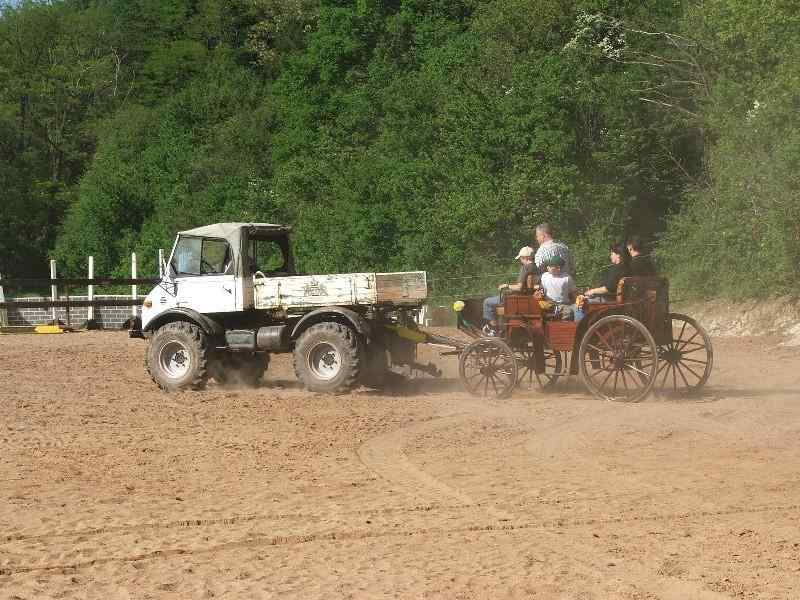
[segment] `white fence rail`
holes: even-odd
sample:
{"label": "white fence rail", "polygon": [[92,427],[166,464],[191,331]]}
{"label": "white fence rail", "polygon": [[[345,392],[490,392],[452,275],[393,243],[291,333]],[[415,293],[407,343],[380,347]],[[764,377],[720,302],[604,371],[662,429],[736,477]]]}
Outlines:
{"label": "white fence rail", "polygon": [[[88,278],[58,278],[56,260],[50,260],[50,278],[17,278],[0,280],[0,326],[31,325],[62,322],[71,325],[75,322],[92,327],[97,325],[117,327],[139,316],[139,308],[143,300],[138,293],[138,285],[155,285],[162,277],[138,279],[138,269],[136,253],[131,254],[131,278],[95,278],[93,256],[88,256]],[[7,289],[14,288],[17,292],[24,287],[40,289],[50,285],[50,297],[25,297],[7,298]],[[95,287],[131,285],[131,295],[95,295]],[[87,295],[70,295],[70,287],[86,287]],[[163,250],[159,250],[159,273],[162,265]]]}

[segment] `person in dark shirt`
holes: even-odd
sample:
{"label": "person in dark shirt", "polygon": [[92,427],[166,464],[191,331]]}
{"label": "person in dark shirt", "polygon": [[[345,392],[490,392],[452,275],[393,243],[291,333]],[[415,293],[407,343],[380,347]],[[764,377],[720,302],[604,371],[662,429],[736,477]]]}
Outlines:
{"label": "person in dark shirt", "polygon": [[633,276],[653,276],[657,275],[656,269],[651,260],[648,256],[642,254],[642,244],[640,236],[633,236],[627,240],[627,249],[630,256],[630,274]]}
{"label": "person in dark shirt", "polygon": [[538,289],[540,281],[539,271],[535,263],[531,260],[530,262],[523,261],[519,274],[517,282],[515,285],[507,286],[510,290],[528,294]]}
{"label": "person in dark shirt", "polygon": [[531,293],[538,287],[539,281],[539,272],[533,260],[533,248],[526,246],[521,249],[516,258],[521,264],[520,271],[516,283],[512,284],[502,284],[497,288],[501,291],[511,291],[525,293]]}
{"label": "person in dark shirt", "polygon": [[612,299],[616,297],[619,281],[630,274],[626,250],[624,246],[619,243],[611,244],[610,251],[610,259],[612,263],[606,272],[605,276],[601,285],[597,287],[588,289],[584,294],[587,298],[605,300]]}
{"label": "person in dark shirt", "polygon": [[[499,292],[508,291],[512,291],[524,293],[531,293],[538,287],[539,281],[538,270],[533,260],[534,252],[531,247],[526,246],[521,249],[514,260],[520,260],[521,266],[517,282],[512,284],[503,284],[498,287]],[[497,321],[496,315],[498,306],[502,303],[502,299],[500,295],[487,298],[484,301],[483,316],[485,324],[483,328],[483,333],[490,336],[496,335]]]}

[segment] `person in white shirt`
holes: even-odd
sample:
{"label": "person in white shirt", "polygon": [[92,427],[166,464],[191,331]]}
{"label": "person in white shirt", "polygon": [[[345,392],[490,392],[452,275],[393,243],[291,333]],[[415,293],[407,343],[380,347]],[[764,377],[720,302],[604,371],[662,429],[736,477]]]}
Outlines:
{"label": "person in white shirt", "polygon": [[553,256],[547,264],[547,272],[541,275],[541,286],[546,298],[555,305],[553,315],[557,319],[579,321],[585,316],[583,310],[576,305],[577,287],[574,278],[569,274],[562,271],[564,260],[559,256]]}
{"label": "person in white shirt", "polygon": [[564,266],[562,271],[570,275],[575,276],[575,263],[571,252],[566,244],[562,242],[554,240],[553,235],[553,227],[548,223],[542,223],[536,227],[535,232],[536,240],[538,244],[538,248],[535,254],[534,261],[537,267],[542,275],[546,271],[549,260],[555,256],[558,256],[564,260]]}
{"label": "person in white shirt", "polygon": [[549,261],[547,265],[547,271],[541,277],[541,286],[545,294],[546,298],[558,305],[573,304],[577,291],[577,287],[574,279],[569,273],[561,272],[565,262],[560,256],[554,256]]}

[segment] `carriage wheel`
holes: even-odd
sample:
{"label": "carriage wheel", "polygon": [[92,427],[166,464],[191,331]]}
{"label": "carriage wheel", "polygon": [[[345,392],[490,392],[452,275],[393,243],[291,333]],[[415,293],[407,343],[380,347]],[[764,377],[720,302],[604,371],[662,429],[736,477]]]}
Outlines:
{"label": "carriage wheel", "polygon": [[669,315],[671,321],[672,342],[658,347],[660,361],[656,381],[659,391],[670,392],[676,394],[687,394],[699,391],[707,382],[713,366],[713,350],[710,338],[704,329],[692,318],[681,314],[673,313]]}
{"label": "carriage wheel", "polygon": [[506,343],[499,339],[483,338],[470,343],[461,354],[459,362],[459,370],[461,379],[467,390],[472,394],[478,396],[492,396],[500,398],[506,397],[512,393],[517,381],[517,366],[514,353]]}
{"label": "carriage wheel", "polygon": [[538,374],[535,369],[536,361],[536,351],[533,349],[524,349],[516,353],[519,374],[518,381],[521,384],[527,385],[528,389],[532,389],[534,385],[541,390],[547,390],[552,388],[558,381],[562,373],[563,366],[566,362],[566,353],[561,352],[548,349],[544,349],[544,372]]}
{"label": "carriage wheel", "polygon": [[586,386],[595,395],[603,399],[619,401],[636,402],[645,398],[654,385],[658,366],[658,355],[655,342],[651,334],[641,322],[628,316],[612,315],[601,319],[594,323],[584,335],[579,350],[581,375]]}

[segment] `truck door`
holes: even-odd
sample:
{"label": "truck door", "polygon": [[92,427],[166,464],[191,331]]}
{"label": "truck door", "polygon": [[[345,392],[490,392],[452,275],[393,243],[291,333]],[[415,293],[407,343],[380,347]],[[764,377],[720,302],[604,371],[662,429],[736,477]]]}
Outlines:
{"label": "truck door", "polygon": [[248,245],[246,268],[251,275],[248,282],[251,287],[246,302],[258,309],[275,307],[278,303],[275,293],[279,286],[275,286],[275,278],[284,277],[291,275],[291,262],[288,251],[289,245],[285,235],[280,236],[251,236]]}
{"label": "truck door", "polygon": [[229,244],[224,239],[181,236],[176,245],[170,264],[176,287],[176,306],[190,308],[201,313],[217,313],[234,312],[236,308],[236,282],[234,258]]}
{"label": "truck door", "polygon": [[254,306],[254,260],[252,254],[252,243],[250,240],[249,232],[245,232],[245,236],[241,248],[240,258],[241,264],[240,269],[236,270],[241,274],[237,286],[237,309],[241,311],[251,310]]}

